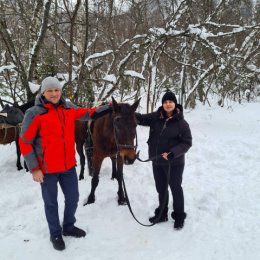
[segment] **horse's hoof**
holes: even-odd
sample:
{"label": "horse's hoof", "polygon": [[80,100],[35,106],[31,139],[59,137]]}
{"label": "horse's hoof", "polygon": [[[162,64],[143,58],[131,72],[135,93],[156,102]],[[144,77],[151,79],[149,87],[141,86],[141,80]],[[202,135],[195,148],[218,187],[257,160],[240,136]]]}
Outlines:
{"label": "horse's hoof", "polygon": [[22,170],[24,168],[22,167],[17,167],[18,171]]}
{"label": "horse's hoof", "polygon": [[121,205],[119,206],[124,205],[122,206],[127,205],[127,203],[126,199],[122,200],[118,200],[118,205]]}
{"label": "horse's hoof", "polygon": [[84,176],[79,176],[79,180],[83,180],[84,178]]}
{"label": "horse's hoof", "polygon": [[84,204],[84,206],[88,204],[91,204],[95,202],[95,197],[89,196],[87,200]]}

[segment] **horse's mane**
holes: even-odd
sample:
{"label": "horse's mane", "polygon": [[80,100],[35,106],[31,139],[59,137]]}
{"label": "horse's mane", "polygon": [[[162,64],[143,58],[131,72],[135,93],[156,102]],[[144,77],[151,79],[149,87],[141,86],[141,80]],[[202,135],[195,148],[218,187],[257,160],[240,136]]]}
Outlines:
{"label": "horse's mane", "polygon": [[22,105],[18,106],[19,110],[20,109],[24,114],[26,110],[31,107],[34,106],[35,102],[35,100],[32,100]]}
{"label": "horse's mane", "polygon": [[119,112],[124,115],[124,114],[128,115],[132,112],[134,111],[131,110],[131,106],[127,103],[118,103],[118,107],[120,108]]}

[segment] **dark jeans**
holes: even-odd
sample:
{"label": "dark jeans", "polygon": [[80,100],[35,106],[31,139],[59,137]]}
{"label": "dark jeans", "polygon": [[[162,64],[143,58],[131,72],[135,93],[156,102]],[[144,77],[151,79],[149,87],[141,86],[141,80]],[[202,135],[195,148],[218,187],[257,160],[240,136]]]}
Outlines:
{"label": "dark jeans", "polygon": [[[184,198],[182,186],[181,187],[182,181],[182,177],[184,169],[184,165],[180,165],[171,165],[170,177],[169,184],[172,194],[173,198],[173,209],[175,213],[184,213]],[[153,163],[153,172],[157,193],[158,191],[159,201],[159,207],[161,208],[163,205],[164,198],[166,192],[167,196],[166,201],[164,209],[164,214],[167,214],[168,210],[168,206],[169,196],[168,192],[167,181],[168,165],[158,165]]]}
{"label": "dark jeans", "polygon": [[63,223],[63,230],[69,230],[73,228],[76,221],[75,215],[79,198],[78,181],[75,166],[69,170],[65,172],[61,172],[52,174],[44,174],[44,181],[41,185],[42,192],[42,196],[44,201],[45,212],[51,236],[56,236],[61,234],[62,230],[59,219],[58,207],[58,203],[57,199],[58,195],[58,182],[65,197],[65,205]]}

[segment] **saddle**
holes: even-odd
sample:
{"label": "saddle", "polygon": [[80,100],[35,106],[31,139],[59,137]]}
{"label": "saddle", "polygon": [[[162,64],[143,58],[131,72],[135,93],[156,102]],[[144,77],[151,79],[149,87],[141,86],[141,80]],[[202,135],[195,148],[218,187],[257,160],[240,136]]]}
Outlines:
{"label": "saddle", "polygon": [[18,138],[21,127],[21,123],[17,125],[16,126],[5,123],[0,123],[0,142],[1,144],[5,144],[9,143],[8,140],[10,137],[10,133],[12,137],[13,135],[13,140],[16,140]]}
{"label": "saddle", "polygon": [[15,128],[19,127],[20,129],[21,125],[22,124],[19,124],[15,126],[16,125],[11,125],[7,123],[0,123],[0,130],[3,129]]}
{"label": "saddle", "polygon": [[2,137],[0,141],[3,145],[8,139],[8,134],[9,136],[12,132],[12,135],[14,135],[14,139],[17,139],[18,136],[20,131],[21,125],[23,119],[23,115],[22,111],[18,108],[14,107],[10,107],[9,105],[5,105],[3,109],[0,113],[0,125],[1,135]]}
{"label": "saddle", "polygon": [[[0,124],[5,124],[9,125],[16,126],[21,123],[22,123],[23,118],[24,114],[23,113],[19,108],[15,107],[10,107],[9,105],[5,105],[2,111],[0,111]],[[9,127],[7,126],[3,127],[2,125],[3,128]]]}

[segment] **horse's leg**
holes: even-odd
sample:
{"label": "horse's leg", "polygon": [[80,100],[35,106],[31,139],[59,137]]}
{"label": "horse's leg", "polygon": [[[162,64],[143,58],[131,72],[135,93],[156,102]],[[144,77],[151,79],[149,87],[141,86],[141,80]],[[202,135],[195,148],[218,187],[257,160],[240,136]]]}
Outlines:
{"label": "horse's leg", "polygon": [[24,162],[24,167],[27,173],[29,170],[27,166],[25,159]]}
{"label": "horse's leg", "polygon": [[117,191],[118,197],[118,204],[121,205],[126,205],[126,200],[123,190],[122,182],[123,176],[123,161],[121,156],[120,155],[117,159],[117,173],[118,189],[118,193]]}
{"label": "horse's leg", "polygon": [[104,158],[97,158],[93,157],[96,159],[93,159],[93,176],[91,182],[91,191],[88,197],[87,201],[84,205],[90,204],[95,202],[95,192],[97,185],[98,187],[99,179],[99,174],[102,162]]}
{"label": "horse's leg", "polygon": [[22,165],[21,164],[21,153],[19,145],[18,139],[15,141],[16,145],[17,159],[16,167],[17,165],[17,168],[19,171],[23,169]]}
{"label": "horse's leg", "polygon": [[89,129],[86,133],[85,150],[85,152],[87,159],[89,174],[91,176],[93,176],[93,166],[92,162],[93,154],[93,143],[92,138],[90,132],[90,131]]}
{"label": "horse's leg", "polygon": [[112,166],[112,175],[111,179],[114,180],[112,179],[117,179],[117,171],[116,162],[116,158],[114,157],[109,157],[111,158]]}
{"label": "horse's leg", "polygon": [[88,166],[89,176],[93,176],[93,172],[92,159],[92,152],[91,150],[92,148],[88,149],[86,151],[87,156],[87,160]]}
{"label": "horse's leg", "polygon": [[85,161],[85,157],[83,149],[83,143],[79,142],[77,142],[76,145],[76,149],[80,157],[80,162],[81,168],[80,172],[79,179],[80,180],[84,179]]}

